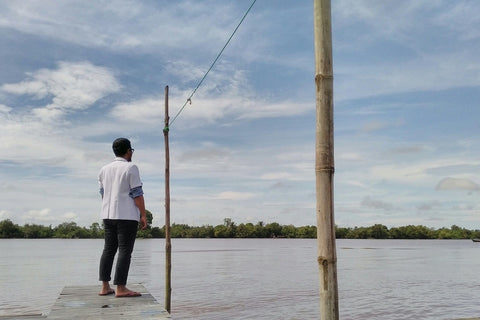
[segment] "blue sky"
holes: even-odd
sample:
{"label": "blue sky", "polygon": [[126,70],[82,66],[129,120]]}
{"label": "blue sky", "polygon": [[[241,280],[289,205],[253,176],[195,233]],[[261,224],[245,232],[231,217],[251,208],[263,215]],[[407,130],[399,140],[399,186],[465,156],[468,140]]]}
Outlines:
{"label": "blue sky", "polygon": [[[86,226],[99,221],[100,199],[97,182],[98,169],[112,160],[111,141],[120,136],[131,139],[144,185],[146,206],[154,215],[154,225],[164,225],[164,87],[170,86],[170,116],[176,114],[194,89],[250,5],[252,1],[125,1],[91,2],[73,1],[4,1],[0,3],[0,150],[0,220],[9,219],[19,224],[30,223],[54,225],[71,220]],[[418,1],[332,0],[334,81],[335,153],[335,224],[346,227],[365,226],[380,223],[389,227],[416,224],[437,228],[457,225],[473,229],[479,228],[480,154],[480,5],[478,1]],[[258,222],[303,225],[315,225],[315,111],[313,1],[258,0],[228,47],[193,98],[173,124],[170,133],[172,222],[194,225],[221,224],[227,216],[237,223]]]}

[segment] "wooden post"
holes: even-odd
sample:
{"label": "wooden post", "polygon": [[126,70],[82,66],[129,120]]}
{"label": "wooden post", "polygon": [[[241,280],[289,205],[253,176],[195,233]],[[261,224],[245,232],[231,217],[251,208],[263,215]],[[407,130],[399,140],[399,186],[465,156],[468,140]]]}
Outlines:
{"label": "wooden post", "polygon": [[337,269],[333,196],[334,153],[333,108],[333,76],[332,53],[331,10],[330,0],[314,0],[314,28],[316,73],[315,77],[316,89],[316,155],[315,160],[316,182],[316,198],[317,234],[320,295],[320,312],[322,320],[339,320],[338,297]]}
{"label": "wooden post", "polygon": [[171,249],[170,226],[170,195],[169,172],[169,140],[168,136],[169,130],[168,97],[168,85],[165,88],[165,125],[163,131],[164,135],[165,147],[165,250],[166,254],[165,273],[165,308],[170,314],[171,310]]}

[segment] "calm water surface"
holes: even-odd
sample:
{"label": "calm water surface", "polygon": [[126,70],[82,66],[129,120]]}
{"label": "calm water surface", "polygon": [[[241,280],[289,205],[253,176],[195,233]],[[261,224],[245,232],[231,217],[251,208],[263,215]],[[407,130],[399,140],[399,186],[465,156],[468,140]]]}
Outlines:
{"label": "calm water surface", "polygon": [[[269,239],[172,239],[172,316],[176,319],[319,319],[318,272],[316,261],[316,240]],[[423,241],[379,240],[338,240],[337,245],[340,316],[341,320],[388,320],[415,319],[434,320],[475,317],[480,316],[480,282],[476,270],[480,269],[480,245],[468,240]],[[47,313],[65,285],[99,285],[97,279],[98,262],[103,244],[103,240],[70,240],[49,239],[45,240],[0,240],[0,315]],[[163,239],[137,240],[129,278],[129,283],[143,283],[163,305],[164,295],[165,243]]]}

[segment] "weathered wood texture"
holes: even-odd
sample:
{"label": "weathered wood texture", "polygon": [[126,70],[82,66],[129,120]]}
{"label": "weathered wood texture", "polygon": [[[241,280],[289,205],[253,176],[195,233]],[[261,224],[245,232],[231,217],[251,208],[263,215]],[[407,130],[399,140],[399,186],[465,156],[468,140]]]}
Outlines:
{"label": "weathered wood texture", "polygon": [[333,80],[332,47],[331,16],[331,7],[330,0],[314,0],[315,72],[316,94],[316,146],[315,169],[316,173],[317,231],[319,277],[320,283],[320,315],[322,320],[339,320],[337,272],[337,262],[335,240],[334,205],[333,196],[334,154]]}
{"label": "weathered wood texture", "polygon": [[48,318],[46,316],[39,314],[32,314],[28,315],[20,315],[4,316],[0,316],[0,320],[31,320],[44,319]]}
{"label": "weathered wood texture", "polygon": [[48,320],[53,319],[63,320],[68,319],[80,319],[84,320],[91,319],[99,320],[106,319],[127,319],[131,320],[142,319],[171,319],[170,315],[142,285],[128,285],[129,289],[143,293],[141,297],[120,298],[116,298],[115,295],[103,296],[98,296],[99,286],[77,286],[65,287],[53,306],[47,317]]}
{"label": "weathered wood texture", "polygon": [[168,105],[169,97],[169,88],[167,85],[165,88],[165,129],[163,130],[164,134],[165,148],[165,252],[166,256],[165,267],[165,308],[169,313],[171,310],[171,290],[172,292],[171,283],[171,248],[170,221],[170,167],[169,144],[169,103]]}

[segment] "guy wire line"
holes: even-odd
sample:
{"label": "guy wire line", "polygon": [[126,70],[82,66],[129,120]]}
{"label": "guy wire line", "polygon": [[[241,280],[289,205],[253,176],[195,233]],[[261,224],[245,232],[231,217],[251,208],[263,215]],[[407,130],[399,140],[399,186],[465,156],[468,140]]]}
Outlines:
{"label": "guy wire line", "polygon": [[[250,6],[247,10],[242,18],[225,44],[221,50],[218,54],[209,68],[197,85],[196,87],[191,94],[187,99],[181,108],[173,118],[169,125],[170,127],[179,115],[184,109],[189,101],[191,105],[191,99],[205,79],[222,54],[225,49],[228,45],[238,29],[243,22],[246,17],[257,0],[253,0],[252,4]],[[163,130],[168,130],[168,127]]]}

